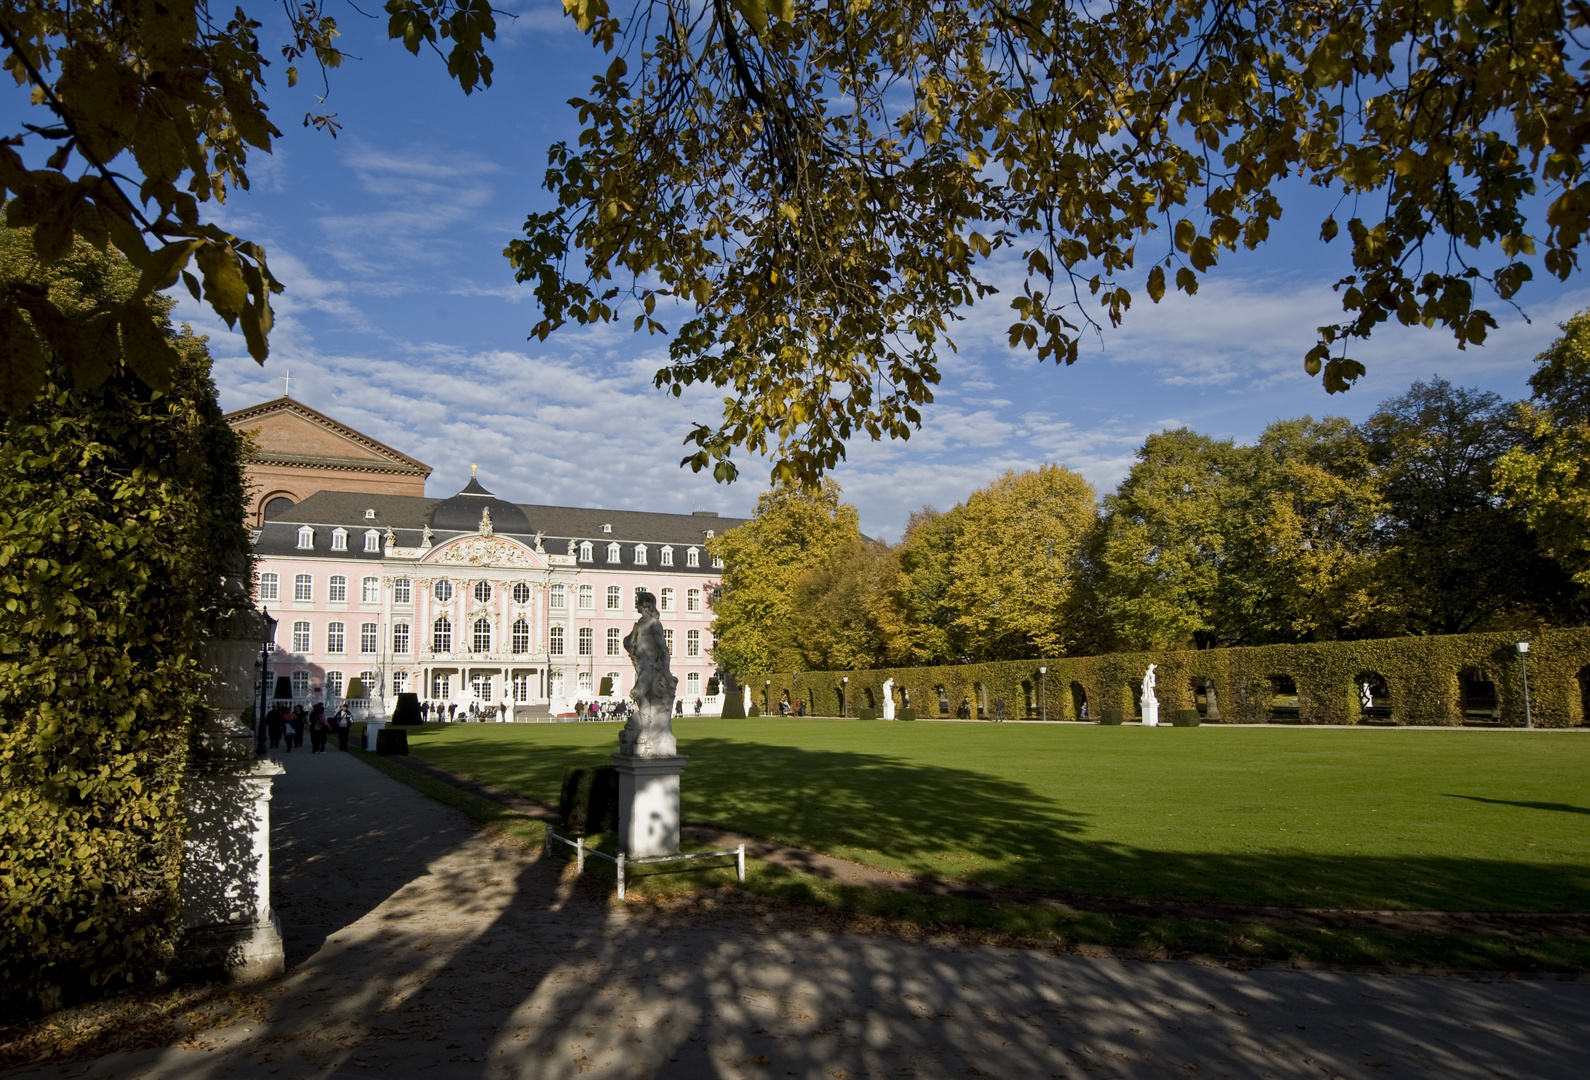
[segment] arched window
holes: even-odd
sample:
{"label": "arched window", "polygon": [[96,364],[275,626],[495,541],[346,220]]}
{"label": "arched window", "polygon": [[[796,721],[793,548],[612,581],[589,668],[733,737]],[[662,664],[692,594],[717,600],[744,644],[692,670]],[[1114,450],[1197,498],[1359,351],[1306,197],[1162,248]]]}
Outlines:
{"label": "arched window", "polygon": [[379,552],[381,549],[381,537],[379,531],[371,528],[364,533],[364,551],[368,553]]}
{"label": "arched window", "polygon": [[578,601],[578,607],[581,609],[594,609],[594,587],[587,584],[579,586]]}
{"label": "arched window", "polygon": [[659,558],[661,566],[672,566],[674,561],[673,558],[673,548],[670,546],[665,546],[660,549],[660,554]]}
{"label": "arched window", "polygon": [[529,676],[525,674],[515,674],[512,679],[512,695],[515,702],[522,703],[529,701],[529,689],[530,683]]}
{"label": "arched window", "polygon": [[578,630],[578,654],[582,656],[589,656],[593,654],[593,643],[594,635],[591,627],[583,627]]}
{"label": "arched window", "polygon": [[410,579],[402,576],[393,580],[393,603],[406,605],[411,603],[411,586]]}
{"label": "arched window", "polygon": [[699,567],[699,549],[692,547],[687,549],[686,558],[687,567]]}
{"label": "arched window", "polygon": [[297,539],[297,549],[313,549],[314,531],[310,526],[305,525],[298,530]]}
{"label": "arched window", "polygon": [[375,654],[378,650],[378,628],[376,622],[366,622],[361,624],[360,633],[360,654]]}
{"label": "arched window", "polygon": [[488,619],[482,618],[474,622],[472,630],[472,651],[479,653],[491,652],[491,624]]}
{"label": "arched window", "polygon": [[689,657],[699,657],[701,653],[701,634],[699,630],[687,630],[686,639],[686,655]]}
{"label": "arched window", "polygon": [[608,610],[621,610],[622,594],[621,589],[618,585],[608,586],[606,593],[606,606]]}
{"label": "arched window", "polygon": [[330,622],[327,627],[327,653],[339,654],[345,651],[345,624],[341,622]]}
{"label": "arched window", "polygon": [[329,580],[328,587],[328,600],[332,602],[345,603],[347,599],[347,577],[343,575],[332,575]]}
{"label": "arched window", "polygon": [[431,697],[445,700],[450,698],[451,674],[433,674]]}
{"label": "arched window", "polygon": [[454,591],[452,583],[446,579],[441,579],[436,582],[433,588],[433,594],[436,600],[443,603],[447,603],[452,599]]}
{"label": "arched window", "polygon": [[594,558],[594,546],[592,542],[588,541],[582,541],[579,547],[579,560],[585,562],[591,562]]}
{"label": "arched window", "polygon": [[530,633],[528,622],[522,618],[514,622],[512,626],[511,642],[512,652],[516,654],[521,654],[529,652]]}
{"label": "arched window", "polygon": [[476,601],[480,603],[487,603],[491,600],[493,593],[492,585],[488,582],[483,580],[475,583],[473,590],[473,595]]}
{"label": "arched window", "polygon": [[616,656],[620,655],[620,647],[621,643],[620,630],[617,628],[609,628],[606,632],[606,655],[611,656]]}
{"label": "arched window", "polygon": [[565,586],[561,584],[552,584],[549,590],[549,603],[551,608],[557,609],[561,609],[565,608]]}
{"label": "arched window", "polygon": [[593,692],[593,684],[592,673],[588,671],[579,671],[577,679],[578,689],[582,695],[587,695]]}
{"label": "arched window", "polygon": [[291,498],[284,496],[277,496],[268,500],[263,507],[263,517],[268,520],[290,509],[295,504]]}
{"label": "arched window", "polygon": [[433,625],[433,652],[450,652],[452,648],[452,629],[450,621],[445,615],[436,619]]}
{"label": "arched window", "polygon": [[331,548],[332,551],[347,551],[347,539],[348,533],[346,529],[339,527],[333,530]]}
{"label": "arched window", "polygon": [[687,603],[686,610],[689,612],[699,612],[701,609],[701,602],[702,594],[700,589],[693,588],[687,590]]}
{"label": "arched window", "polygon": [[621,677],[619,672],[608,672],[605,677],[610,687],[610,694],[613,696],[622,696],[621,683]]}
{"label": "arched window", "polygon": [[665,629],[664,633],[665,639],[665,648],[670,657],[674,655],[674,631],[671,629]]}
{"label": "arched window", "polygon": [[343,697],[344,677],[341,671],[327,671],[325,677],[325,684],[326,696],[329,701]]}
{"label": "arched window", "polygon": [[366,603],[380,603],[380,578],[371,576],[362,578],[361,589],[361,602]]}
{"label": "arched window", "polygon": [[311,624],[307,621],[298,621],[293,624],[292,639],[292,649],[294,653],[308,653],[311,649]]}
{"label": "arched window", "polygon": [[660,590],[659,607],[659,611],[674,611],[675,590],[670,587],[665,587]]}
{"label": "arched window", "polygon": [[294,600],[298,602],[307,602],[312,600],[312,577],[308,574],[297,574],[294,580]]}
{"label": "arched window", "polygon": [[647,564],[647,549],[645,544],[636,544],[634,551],[634,564],[638,566]]}
{"label": "arched window", "polygon": [[393,625],[393,652],[397,654],[408,654],[410,645],[410,626],[404,622]]}
{"label": "arched window", "polygon": [[259,601],[279,601],[279,575],[273,572],[260,574],[257,593]]}
{"label": "arched window", "polygon": [[616,563],[620,561],[620,545],[615,542],[607,545],[606,560],[609,563]]}
{"label": "arched window", "polygon": [[553,656],[561,656],[564,652],[564,628],[560,626],[552,626],[549,631],[549,654]]}
{"label": "arched window", "polygon": [[690,697],[697,697],[700,693],[701,685],[699,672],[691,672],[687,673],[686,680],[686,694]]}
{"label": "arched window", "polygon": [[299,670],[293,672],[291,676],[292,693],[295,698],[307,698],[310,692],[310,676],[308,670]]}
{"label": "arched window", "polygon": [[393,673],[392,690],[394,695],[401,694],[407,692],[409,680],[409,673],[400,671]]}
{"label": "arched window", "polygon": [[512,595],[514,602],[521,605],[529,602],[531,597],[531,587],[526,583],[521,581],[514,584],[512,590]]}

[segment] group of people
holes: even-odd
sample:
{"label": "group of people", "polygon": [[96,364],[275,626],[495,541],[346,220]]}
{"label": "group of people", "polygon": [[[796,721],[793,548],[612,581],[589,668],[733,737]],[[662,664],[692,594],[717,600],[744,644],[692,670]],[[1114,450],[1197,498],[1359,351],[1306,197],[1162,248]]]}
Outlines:
{"label": "group of people", "polygon": [[580,719],[590,721],[627,721],[635,709],[634,703],[626,699],[601,701],[594,700],[590,702],[578,701],[575,705],[575,713]]}
{"label": "group of people", "polygon": [[782,698],[779,702],[779,716],[786,717],[793,715],[803,717],[807,716],[807,704],[805,699],[796,699],[793,703],[787,698]]}
{"label": "group of people", "polygon": [[462,722],[487,722],[491,721],[504,722],[507,717],[508,707],[506,703],[491,705],[471,700],[463,710],[454,702],[431,701],[427,700],[420,703],[421,721],[449,722],[458,721],[462,712]]}
{"label": "group of people", "polygon": [[340,750],[347,751],[352,722],[349,708],[345,703],[329,718],[324,703],[317,702],[306,712],[302,705],[295,705],[290,708],[275,706],[266,713],[265,722],[270,748],[290,752],[295,748],[303,748],[305,731],[309,734],[312,754],[325,752],[330,737],[335,734]]}

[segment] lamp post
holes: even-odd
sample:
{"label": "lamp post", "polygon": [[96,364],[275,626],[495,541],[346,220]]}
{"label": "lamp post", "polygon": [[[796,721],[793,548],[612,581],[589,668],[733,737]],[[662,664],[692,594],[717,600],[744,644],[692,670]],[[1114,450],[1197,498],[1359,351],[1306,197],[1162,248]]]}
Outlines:
{"label": "lamp post", "polygon": [[1527,677],[1527,656],[1529,649],[1529,641],[1520,639],[1515,646],[1520,657],[1526,718],[1526,728],[1532,729],[1533,725]]}
{"label": "lamp post", "polygon": [[260,704],[256,718],[256,756],[261,759],[268,755],[266,719],[267,699],[270,683],[269,654],[274,645],[278,621],[269,615],[268,609],[262,609],[262,615],[266,624],[266,632],[262,647],[260,666],[261,671],[260,686]]}
{"label": "lamp post", "polygon": [[765,679],[765,684],[763,710],[771,710],[770,690],[771,684],[771,679]]}
{"label": "lamp post", "polygon": [[848,677],[842,677],[842,708],[843,718],[848,718]]}
{"label": "lamp post", "polygon": [[1047,670],[1046,665],[1039,668],[1040,674],[1040,687],[1041,717],[1043,721],[1047,720],[1046,674]]}

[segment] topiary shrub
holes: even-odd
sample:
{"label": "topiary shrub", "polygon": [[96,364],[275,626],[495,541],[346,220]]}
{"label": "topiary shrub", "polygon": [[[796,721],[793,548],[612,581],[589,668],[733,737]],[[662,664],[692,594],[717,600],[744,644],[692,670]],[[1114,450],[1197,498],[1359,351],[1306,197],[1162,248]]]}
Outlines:
{"label": "topiary shrub", "polygon": [[560,814],[565,830],[573,835],[615,832],[618,826],[619,777],[616,767],[610,766],[569,766],[565,769],[560,797]]}
{"label": "topiary shrub", "polygon": [[864,720],[877,720],[877,715],[876,710],[871,707],[862,707],[859,711],[859,719]]}
{"label": "topiary shrub", "polygon": [[398,694],[396,704],[391,723],[399,725],[419,725],[421,721],[421,712],[417,694],[408,692]]}
{"label": "topiary shrub", "polygon": [[613,681],[611,677],[604,675],[600,680],[598,686],[598,695],[602,697],[610,697],[613,693]]}
{"label": "topiary shrub", "polygon": [[1118,726],[1124,724],[1124,714],[1122,708],[1110,707],[1102,710],[1101,715],[1100,724],[1106,726]]}
{"label": "topiary shrub", "polygon": [[1171,722],[1174,727],[1196,727],[1201,725],[1201,717],[1196,709],[1181,709],[1172,711]]}
{"label": "topiary shrub", "polygon": [[376,754],[386,756],[393,755],[408,756],[408,731],[399,728],[385,727],[377,732]]}
{"label": "topiary shrub", "polygon": [[915,721],[917,718],[917,711],[913,708],[903,708],[897,711],[897,719],[903,721]]}
{"label": "topiary shrub", "polygon": [[759,704],[753,702],[748,711],[747,716],[753,718],[760,717],[761,713]]}
{"label": "topiary shrub", "polygon": [[722,710],[720,715],[724,718],[738,719],[747,717],[742,690],[735,689],[727,692],[725,696]]}

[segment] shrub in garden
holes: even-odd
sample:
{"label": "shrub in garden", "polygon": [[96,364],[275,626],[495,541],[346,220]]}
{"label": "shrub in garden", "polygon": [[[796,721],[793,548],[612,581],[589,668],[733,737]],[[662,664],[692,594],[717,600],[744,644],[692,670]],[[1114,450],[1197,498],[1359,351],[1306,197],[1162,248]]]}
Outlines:
{"label": "shrub in garden", "polygon": [[876,710],[871,707],[862,707],[859,711],[858,717],[862,720],[877,720],[877,715]]}
{"label": "shrub in garden", "polygon": [[376,732],[376,754],[384,756],[392,755],[403,756],[408,756],[408,733],[405,729],[390,727],[384,727]]}
{"label": "shrub in garden", "polygon": [[1171,712],[1171,724],[1176,727],[1196,727],[1201,725],[1201,718],[1196,709],[1181,709]]}
{"label": "shrub in garden", "polygon": [[1122,709],[1113,707],[1103,709],[1101,715],[1100,724],[1107,726],[1116,726],[1124,724],[1124,715]]}
{"label": "shrub in garden", "polygon": [[421,711],[418,697],[416,693],[406,692],[398,694],[392,718],[392,723],[400,725],[419,725],[421,721]]}
{"label": "shrub in garden", "polygon": [[918,718],[915,708],[903,708],[898,710],[896,715],[898,720],[905,721],[914,721]]}
{"label": "shrub in garden", "polygon": [[[197,653],[207,629],[247,604],[248,554],[241,442],[220,417],[203,339],[171,329],[166,298],[128,304],[140,274],[122,259],[79,243],[62,259],[41,270],[24,231],[0,229],[0,296],[45,288],[83,339],[81,354],[70,358],[28,351],[21,310],[0,301],[0,348],[12,349],[11,364],[38,364],[46,383],[35,401],[5,418],[0,434],[0,1016],[33,1015],[148,980],[169,967],[179,932],[184,779],[189,739],[200,713],[203,687]],[[157,393],[137,377],[152,350],[174,348],[179,358],[169,384]]]}
{"label": "shrub in garden", "polygon": [[755,718],[760,717],[761,713],[759,704],[753,702],[748,711],[748,717]]}
{"label": "shrub in garden", "polygon": [[746,713],[742,690],[734,689],[725,694],[721,717],[734,719],[745,718]]}

